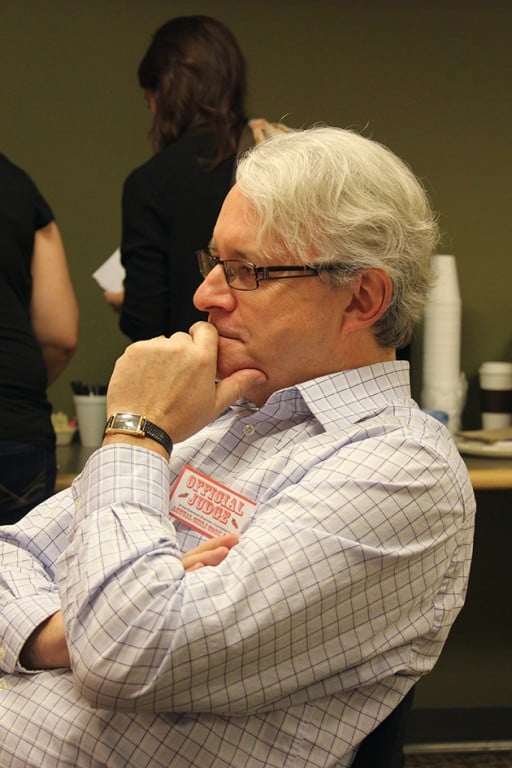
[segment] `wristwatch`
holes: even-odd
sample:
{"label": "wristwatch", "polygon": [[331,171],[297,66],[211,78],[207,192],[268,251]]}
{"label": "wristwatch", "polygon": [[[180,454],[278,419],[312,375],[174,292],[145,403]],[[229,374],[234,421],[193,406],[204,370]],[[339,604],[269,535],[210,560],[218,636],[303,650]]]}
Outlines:
{"label": "wristwatch", "polygon": [[142,438],[148,437],[154,440],[164,447],[170,456],[172,449],[172,441],[170,436],[163,430],[143,416],[133,413],[119,412],[110,416],[107,421],[105,429],[105,434],[122,433]]}

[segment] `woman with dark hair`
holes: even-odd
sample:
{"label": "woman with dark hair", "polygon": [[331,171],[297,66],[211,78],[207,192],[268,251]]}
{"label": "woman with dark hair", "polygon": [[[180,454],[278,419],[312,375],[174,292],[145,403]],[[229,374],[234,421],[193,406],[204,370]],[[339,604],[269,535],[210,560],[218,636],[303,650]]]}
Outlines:
{"label": "woman with dark hair", "polygon": [[193,322],[205,317],[193,308],[192,295],[200,280],[196,264],[195,251],[207,246],[223,201],[231,185],[239,139],[247,121],[245,109],[246,85],[246,65],[236,39],[224,24],[210,17],[198,15],[172,19],[157,30],[138,68],[138,78],[153,117],[149,135],[155,155],[128,176],[123,187],[121,260],[126,272],[124,290],[120,294],[106,293],[106,300],[120,311],[120,329],[133,341],[188,329]]}

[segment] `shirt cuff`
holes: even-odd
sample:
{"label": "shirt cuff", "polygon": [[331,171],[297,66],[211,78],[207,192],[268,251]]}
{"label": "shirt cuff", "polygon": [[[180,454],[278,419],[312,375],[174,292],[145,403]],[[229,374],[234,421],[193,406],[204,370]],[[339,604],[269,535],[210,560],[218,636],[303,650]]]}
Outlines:
{"label": "shirt cuff", "polygon": [[80,519],[87,514],[87,510],[96,510],[113,504],[126,502],[143,505],[167,516],[169,505],[170,477],[169,461],[154,451],[127,445],[116,444],[99,449],[89,459],[82,472],[73,484],[76,518]]}

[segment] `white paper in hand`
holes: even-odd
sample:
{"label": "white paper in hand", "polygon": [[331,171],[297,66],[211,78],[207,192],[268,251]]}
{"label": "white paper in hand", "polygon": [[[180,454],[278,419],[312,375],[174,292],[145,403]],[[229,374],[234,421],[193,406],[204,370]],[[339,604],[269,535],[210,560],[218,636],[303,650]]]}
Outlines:
{"label": "white paper in hand", "polygon": [[121,263],[121,256],[119,247],[92,275],[103,290],[117,292],[122,290],[125,274],[125,270]]}

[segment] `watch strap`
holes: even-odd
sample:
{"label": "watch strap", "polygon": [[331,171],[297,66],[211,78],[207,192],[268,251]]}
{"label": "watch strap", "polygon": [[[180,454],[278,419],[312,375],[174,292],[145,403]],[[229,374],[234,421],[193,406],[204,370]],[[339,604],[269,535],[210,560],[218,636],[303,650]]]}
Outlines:
{"label": "watch strap", "polygon": [[173,444],[169,434],[149,420],[145,419],[144,420],[142,428],[146,436],[154,440],[163,446],[170,456],[172,450]]}

